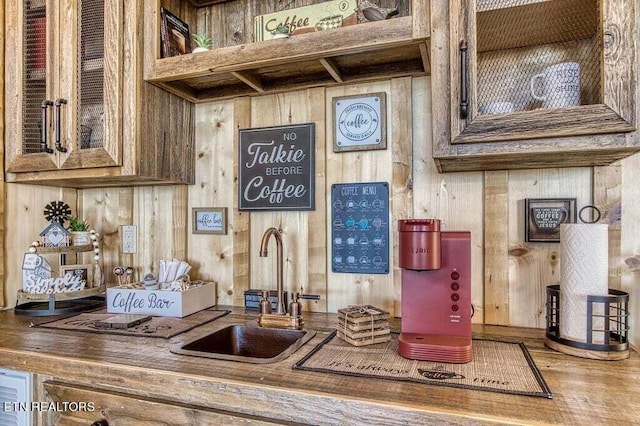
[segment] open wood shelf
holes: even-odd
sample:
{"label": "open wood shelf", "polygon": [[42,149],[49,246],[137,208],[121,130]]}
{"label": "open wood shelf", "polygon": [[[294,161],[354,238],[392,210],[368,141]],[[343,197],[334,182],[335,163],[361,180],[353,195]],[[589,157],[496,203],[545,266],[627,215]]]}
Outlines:
{"label": "open wood shelf", "polygon": [[270,40],[220,48],[207,52],[157,59],[153,70],[146,80],[195,103],[247,95],[257,95],[324,86],[430,73],[428,39],[414,39],[412,33],[412,16],[344,27],[332,30],[298,35],[285,39]]}

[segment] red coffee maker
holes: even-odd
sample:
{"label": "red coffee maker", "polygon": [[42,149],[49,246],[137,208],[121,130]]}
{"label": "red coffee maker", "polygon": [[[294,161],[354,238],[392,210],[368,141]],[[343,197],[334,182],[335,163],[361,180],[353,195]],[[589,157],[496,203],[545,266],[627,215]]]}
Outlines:
{"label": "red coffee maker", "polygon": [[398,221],[399,241],[399,265],[402,269],[402,316],[398,352],[401,356],[411,359],[453,363],[465,363],[472,360],[471,309],[471,254],[470,231],[441,231],[439,219],[410,219]]}

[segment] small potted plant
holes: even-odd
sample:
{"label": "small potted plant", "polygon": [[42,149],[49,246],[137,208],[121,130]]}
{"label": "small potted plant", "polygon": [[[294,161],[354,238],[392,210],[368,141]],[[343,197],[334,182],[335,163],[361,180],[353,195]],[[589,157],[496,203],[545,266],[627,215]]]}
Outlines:
{"label": "small potted plant", "polygon": [[270,33],[273,35],[273,39],[284,38],[288,38],[290,35],[290,27],[281,23]]}
{"label": "small potted plant", "polygon": [[86,221],[81,220],[75,216],[70,216],[70,223],[68,229],[70,231],[71,237],[72,245],[86,245],[91,243],[89,225]]}
{"label": "small potted plant", "polygon": [[205,35],[195,34],[192,37],[196,46],[192,51],[192,53],[204,52],[210,50],[212,46],[213,40],[212,38]]}

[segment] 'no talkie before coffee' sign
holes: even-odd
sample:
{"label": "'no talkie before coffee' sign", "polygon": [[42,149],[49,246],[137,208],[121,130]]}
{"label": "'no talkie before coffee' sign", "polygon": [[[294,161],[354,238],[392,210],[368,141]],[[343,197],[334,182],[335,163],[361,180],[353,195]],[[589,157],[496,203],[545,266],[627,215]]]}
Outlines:
{"label": "'no talkie before coffee' sign", "polygon": [[293,125],[239,130],[239,210],[315,210],[314,177],[315,126],[311,123]]}

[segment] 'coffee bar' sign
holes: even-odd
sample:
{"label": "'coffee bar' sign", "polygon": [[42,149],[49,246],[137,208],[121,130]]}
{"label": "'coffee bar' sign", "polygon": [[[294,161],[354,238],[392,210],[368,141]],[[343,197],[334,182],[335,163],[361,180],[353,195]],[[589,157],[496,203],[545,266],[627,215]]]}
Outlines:
{"label": "'coffee bar' sign", "polygon": [[293,125],[239,130],[239,210],[314,210],[314,167],[315,125],[311,123]]}

